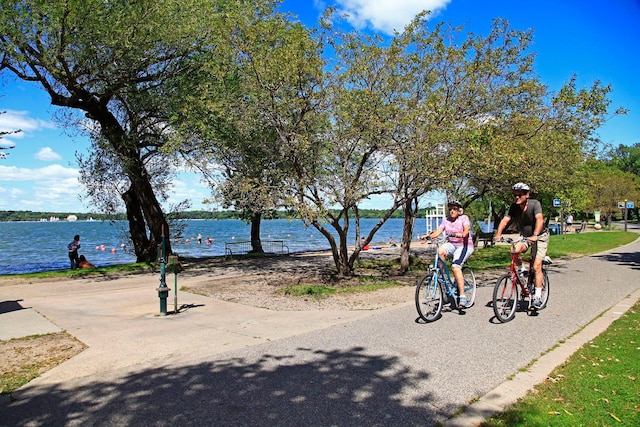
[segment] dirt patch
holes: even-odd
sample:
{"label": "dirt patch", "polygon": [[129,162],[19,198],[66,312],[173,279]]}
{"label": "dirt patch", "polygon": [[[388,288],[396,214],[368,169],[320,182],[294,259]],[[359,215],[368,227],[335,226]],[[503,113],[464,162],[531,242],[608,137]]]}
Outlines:
{"label": "dirt patch", "polygon": [[64,332],[52,334],[0,341],[0,394],[7,394],[36,377],[80,353],[85,349],[86,345]]}

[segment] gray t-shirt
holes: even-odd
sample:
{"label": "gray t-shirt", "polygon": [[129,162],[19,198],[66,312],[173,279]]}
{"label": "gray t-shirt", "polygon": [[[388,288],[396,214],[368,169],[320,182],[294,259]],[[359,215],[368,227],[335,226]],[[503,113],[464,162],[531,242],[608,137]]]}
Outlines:
{"label": "gray t-shirt", "polygon": [[519,204],[514,203],[510,207],[507,216],[516,222],[518,229],[523,236],[528,237],[532,236],[535,229],[536,220],[535,217],[538,213],[542,213],[542,207],[540,202],[535,199],[528,199],[526,211],[523,211]]}

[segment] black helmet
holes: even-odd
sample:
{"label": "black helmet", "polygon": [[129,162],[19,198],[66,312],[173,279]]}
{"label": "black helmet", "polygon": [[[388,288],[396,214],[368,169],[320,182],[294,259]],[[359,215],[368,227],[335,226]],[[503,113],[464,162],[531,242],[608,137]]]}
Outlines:
{"label": "black helmet", "polygon": [[448,202],[448,206],[454,206],[458,208],[462,208],[462,204],[458,201],[457,200],[453,200]]}

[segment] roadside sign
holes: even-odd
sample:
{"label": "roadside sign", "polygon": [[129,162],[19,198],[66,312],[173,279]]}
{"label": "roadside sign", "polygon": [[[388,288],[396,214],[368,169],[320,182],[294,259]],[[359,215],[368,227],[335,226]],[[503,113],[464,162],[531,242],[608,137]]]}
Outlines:
{"label": "roadside sign", "polygon": [[553,206],[556,207],[560,207],[561,205],[561,200],[559,199],[553,199]]}
{"label": "roadside sign", "polygon": [[634,202],[632,201],[627,201],[626,204],[626,208],[629,209],[634,209]]}
{"label": "roadside sign", "polygon": [[620,201],[616,204],[618,204],[618,208],[623,209],[625,208],[625,202]]}

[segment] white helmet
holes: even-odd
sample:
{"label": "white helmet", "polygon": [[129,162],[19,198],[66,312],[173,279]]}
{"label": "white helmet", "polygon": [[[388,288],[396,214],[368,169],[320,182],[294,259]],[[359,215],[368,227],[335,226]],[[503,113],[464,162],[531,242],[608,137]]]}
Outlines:
{"label": "white helmet", "polygon": [[530,191],[530,187],[526,184],[521,182],[517,183],[512,187],[513,192],[514,191],[523,191],[528,192]]}

